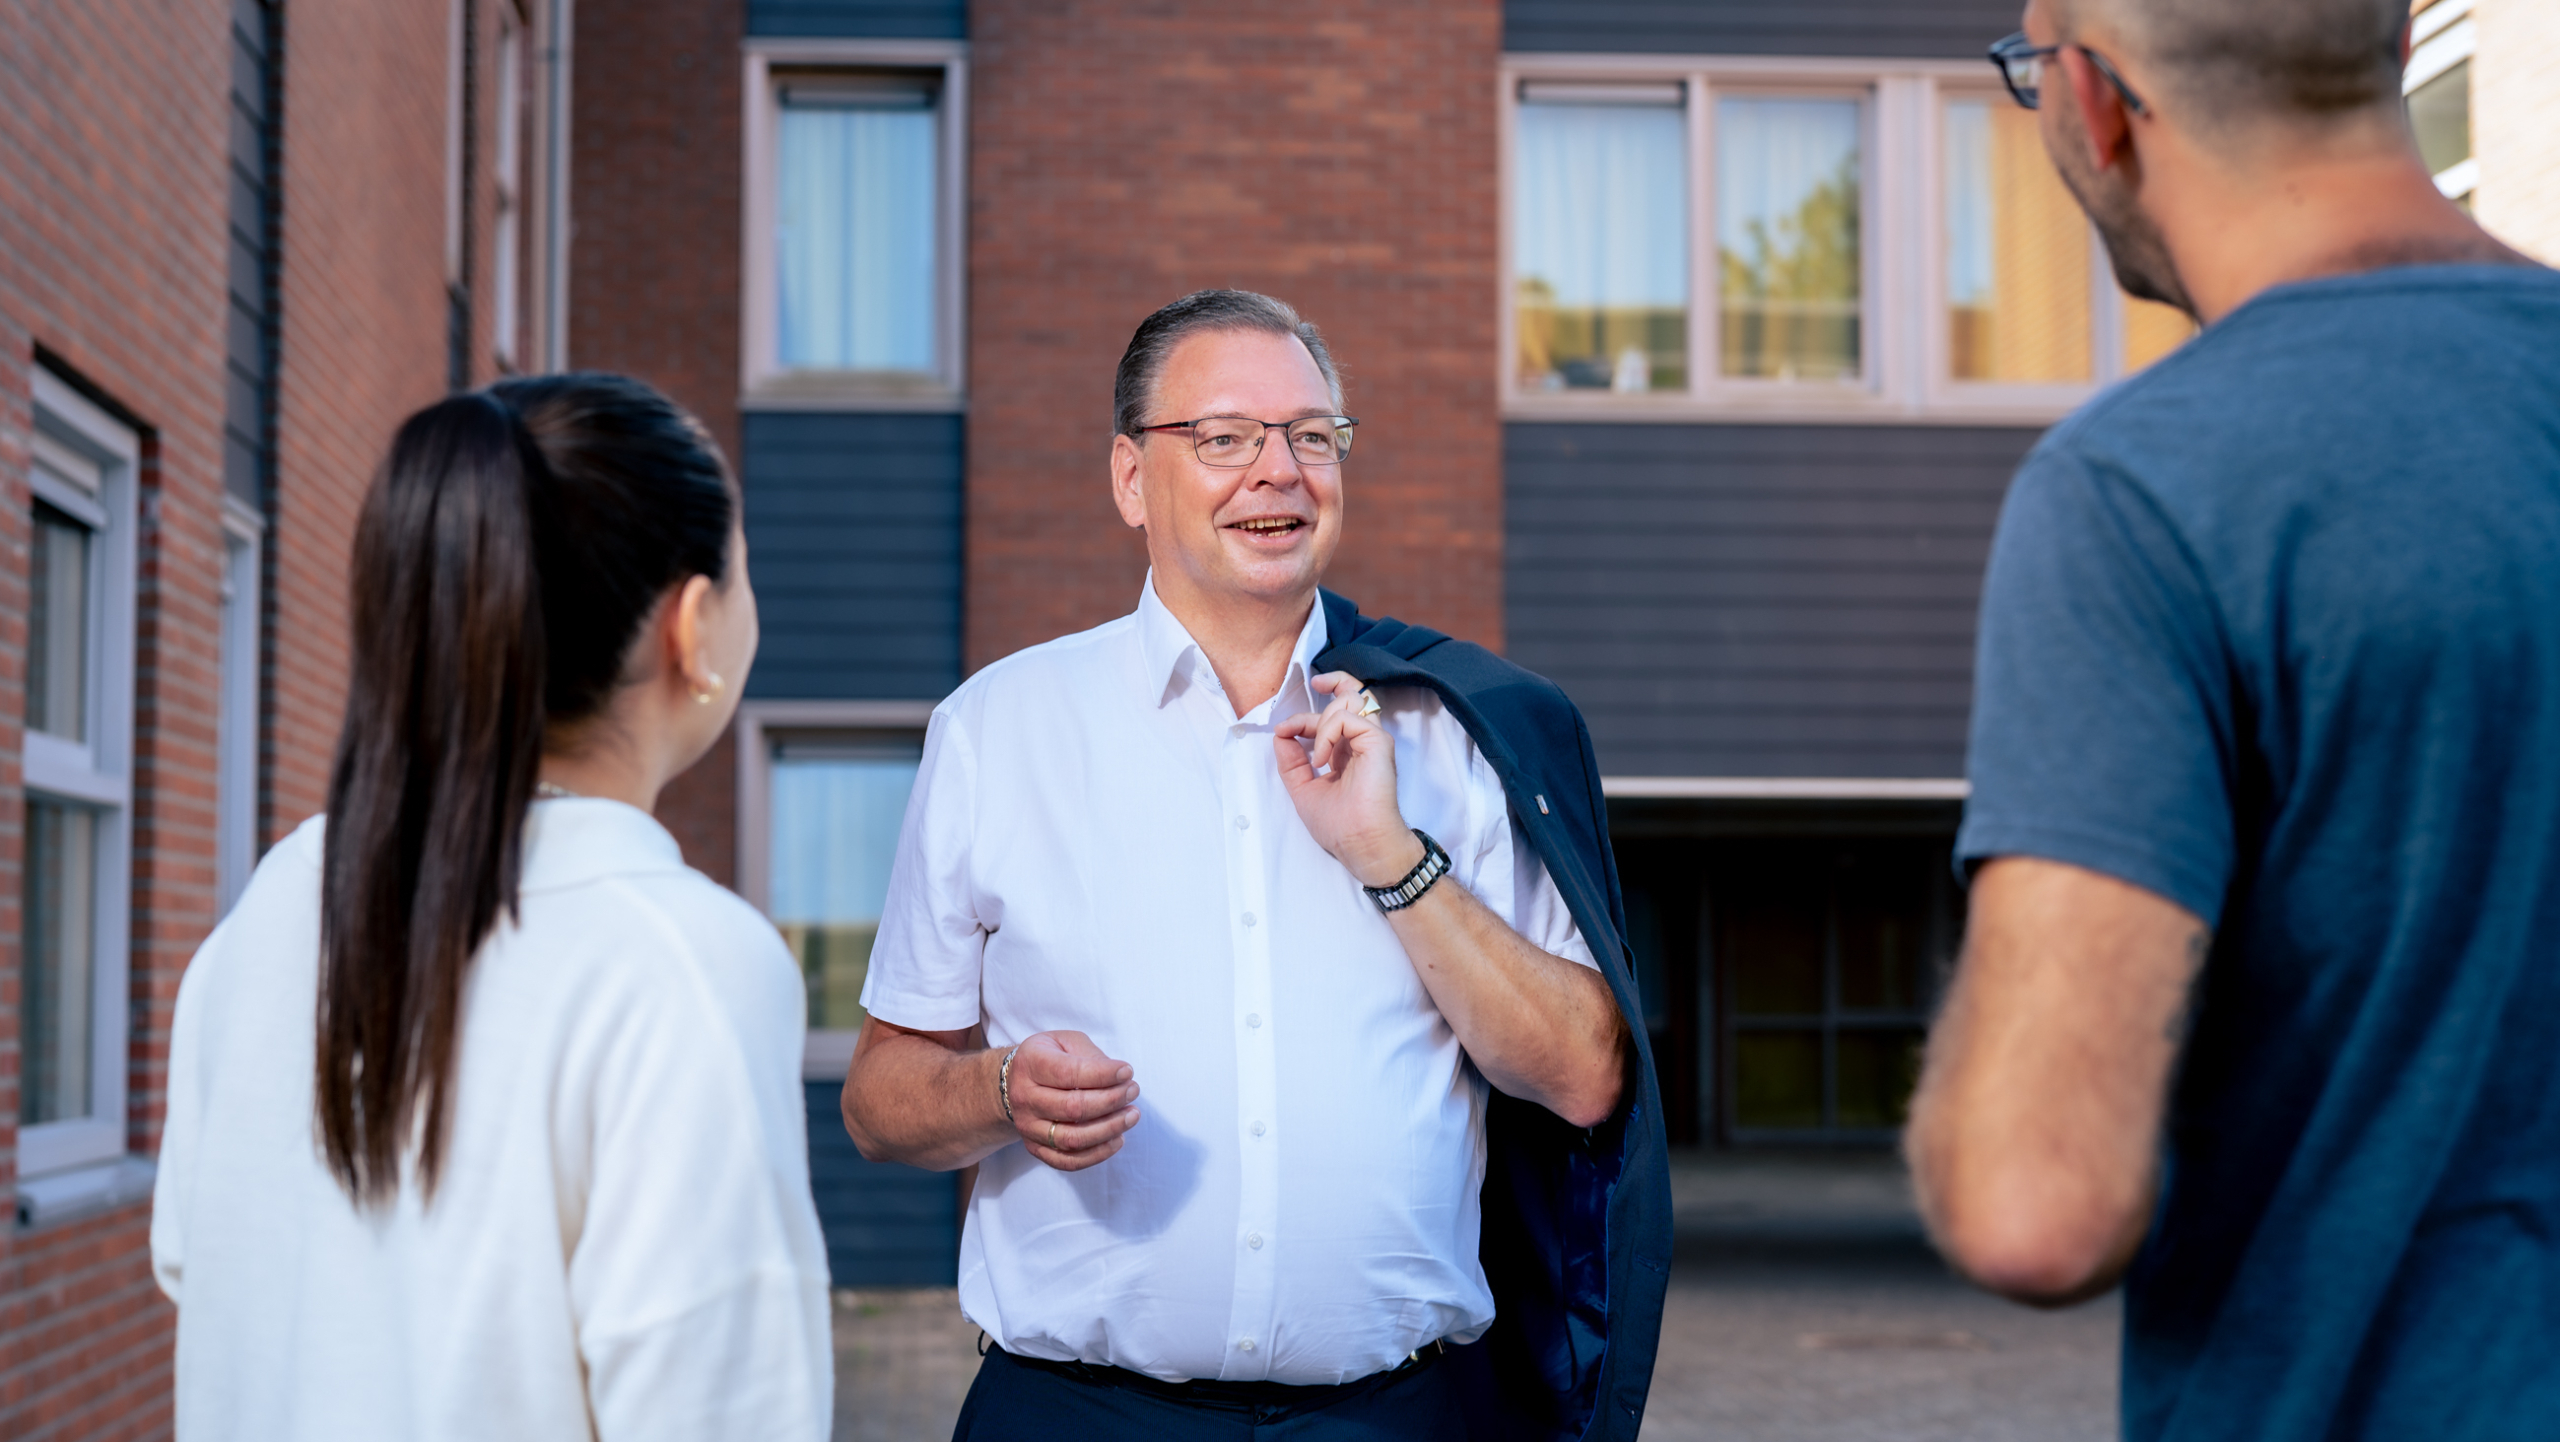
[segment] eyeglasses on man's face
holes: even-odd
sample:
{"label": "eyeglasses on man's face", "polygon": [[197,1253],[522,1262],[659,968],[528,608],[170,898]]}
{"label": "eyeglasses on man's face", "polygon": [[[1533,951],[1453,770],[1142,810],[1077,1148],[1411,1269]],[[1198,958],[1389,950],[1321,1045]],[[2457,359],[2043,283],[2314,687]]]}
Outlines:
{"label": "eyeglasses on man's face", "polygon": [[[2059,45],[2035,47],[2022,30],[1995,42],[1988,50],[1988,59],[1999,69],[2008,91],[2021,107],[2031,110],[2039,108],[2041,76],[2045,61],[2066,47]],[[2148,115],[2148,108],[2104,57],[2085,46],[2070,46],[2080,51],[2120,94],[2128,109],[2137,115]]]}
{"label": "eyeglasses on man's face", "polygon": [[1140,427],[1139,432],[1189,431],[1196,456],[1204,465],[1225,468],[1249,467],[1260,457],[1268,430],[1283,431],[1292,457],[1301,465],[1332,465],[1344,460],[1352,446],[1356,418],[1330,414],[1274,423],[1245,417],[1220,416]]}

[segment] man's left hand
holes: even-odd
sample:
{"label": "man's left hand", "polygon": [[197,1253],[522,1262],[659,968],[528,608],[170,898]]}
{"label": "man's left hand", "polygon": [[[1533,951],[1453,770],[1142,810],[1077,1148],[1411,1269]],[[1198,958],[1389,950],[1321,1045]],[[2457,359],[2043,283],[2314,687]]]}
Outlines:
{"label": "man's left hand", "polygon": [[1380,888],[1396,885],[1422,861],[1425,849],[1402,818],[1397,800],[1393,738],[1371,718],[1359,714],[1367,690],[1349,673],[1329,672],[1310,678],[1310,689],[1333,698],[1322,713],[1304,713],[1282,722],[1273,732],[1280,775],[1298,813],[1314,839],[1367,887]]}

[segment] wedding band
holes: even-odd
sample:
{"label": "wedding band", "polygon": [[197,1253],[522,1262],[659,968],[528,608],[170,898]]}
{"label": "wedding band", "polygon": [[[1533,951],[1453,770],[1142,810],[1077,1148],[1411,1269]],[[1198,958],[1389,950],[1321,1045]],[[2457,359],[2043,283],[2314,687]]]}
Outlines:
{"label": "wedding band", "polygon": [[1364,687],[1361,692],[1362,703],[1356,712],[1358,716],[1365,718],[1379,714],[1382,709],[1377,699],[1371,691]]}
{"label": "wedding band", "polygon": [[1058,1150],[1057,1129],[1057,1123],[1053,1119],[1049,1124],[1048,1143],[1052,1150]]}

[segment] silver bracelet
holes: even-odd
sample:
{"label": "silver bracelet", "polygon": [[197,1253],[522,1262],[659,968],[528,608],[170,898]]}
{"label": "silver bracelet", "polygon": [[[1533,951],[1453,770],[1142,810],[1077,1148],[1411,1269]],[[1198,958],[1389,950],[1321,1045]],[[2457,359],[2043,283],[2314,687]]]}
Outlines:
{"label": "silver bracelet", "polygon": [[1021,1044],[1017,1043],[1014,1047],[1008,1050],[1000,1064],[999,1075],[999,1097],[1004,1116],[1009,1125],[1014,1123],[1014,1115],[1009,1096],[1009,1075],[1012,1064]]}

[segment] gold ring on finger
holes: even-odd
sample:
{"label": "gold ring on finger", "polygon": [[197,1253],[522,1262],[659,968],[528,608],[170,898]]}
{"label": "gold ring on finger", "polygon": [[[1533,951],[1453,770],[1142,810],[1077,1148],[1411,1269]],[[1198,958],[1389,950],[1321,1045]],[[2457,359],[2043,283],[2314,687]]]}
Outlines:
{"label": "gold ring on finger", "polygon": [[1058,1150],[1057,1125],[1053,1119],[1049,1124],[1048,1143],[1053,1150]]}
{"label": "gold ring on finger", "polygon": [[1361,704],[1356,714],[1364,718],[1379,714],[1382,708],[1372,691],[1364,687],[1361,692]]}

